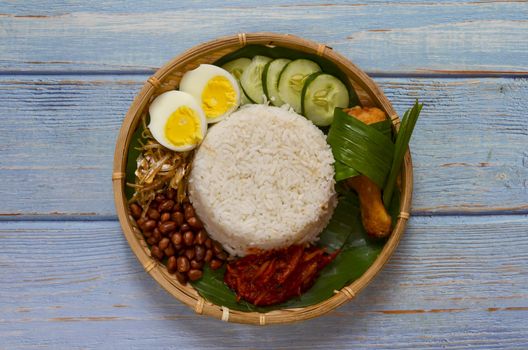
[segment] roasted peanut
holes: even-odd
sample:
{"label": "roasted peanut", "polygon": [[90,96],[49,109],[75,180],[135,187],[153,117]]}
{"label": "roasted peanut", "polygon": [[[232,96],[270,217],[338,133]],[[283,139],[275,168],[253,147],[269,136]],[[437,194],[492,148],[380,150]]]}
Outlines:
{"label": "roasted peanut", "polygon": [[162,250],[160,250],[158,246],[153,245],[151,248],[151,255],[158,260],[162,260],[164,256],[164,254]]}
{"label": "roasted peanut", "polygon": [[178,271],[175,274],[177,279],[181,284],[185,285],[187,282],[187,275],[184,273],[182,273]]}
{"label": "roasted peanut", "polygon": [[190,226],[186,223],[185,223],[180,226],[180,230],[182,233],[185,232],[190,231]]}
{"label": "roasted peanut", "polygon": [[188,231],[183,234],[183,238],[184,242],[187,246],[191,246],[193,244],[194,240],[194,236],[192,232],[190,231]]}
{"label": "roasted peanut", "polygon": [[180,245],[182,243],[183,239],[183,238],[181,234],[182,233],[176,232],[171,238],[172,243],[175,245]]}
{"label": "roasted peanut", "polygon": [[201,261],[204,259],[205,255],[206,252],[204,247],[200,245],[196,245],[194,249],[195,249],[195,258],[197,261]]}
{"label": "roasted peanut", "polygon": [[178,227],[182,227],[181,226],[184,222],[184,216],[182,212],[176,211],[171,214],[171,219],[177,223]]}
{"label": "roasted peanut", "polygon": [[142,211],[141,207],[137,204],[136,203],[132,203],[130,206],[130,211],[133,218],[137,220],[138,219],[141,217]]}
{"label": "roasted peanut", "polygon": [[177,264],[176,260],[177,260],[175,256],[170,256],[167,261],[167,269],[170,273],[174,273],[177,269]]}
{"label": "roasted peanut", "polygon": [[192,269],[202,269],[204,264],[205,263],[201,262],[195,260],[191,260],[191,263],[190,264]]}
{"label": "roasted peanut", "polygon": [[195,255],[195,249],[193,248],[187,248],[185,252],[185,256],[190,260],[194,259]]}
{"label": "roasted peanut", "polygon": [[179,272],[184,273],[190,270],[190,264],[188,259],[184,256],[181,256],[177,258],[177,268]]}
{"label": "roasted peanut", "polygon": [[203,245],[207,239],[207,235],[205,231],[203,230],[199,230],[201,231],[198,231],[195,237],[195,243],[199,245]]}
{"label": "roasted peanut", "polygon": [[154,220],[158,220],[160,218],[160,214],[158,210],[157,209],[149,208],[147,211],[147,215],[150,219]]}
{"label": "roasted peanut", "polygon": [[203,274],[201,270],[196,269],[192,269],[188,272],[188,276],[189,280],[194,281],[195,281],[201,278]]}
{"label": "roasted peanut", "polygon": [[205,254],[204,259],[205,262],[208,263],[212,260],[213,256],[213,251],[210,249],[208,249]]}
{"label": "roasted peanut", "polygon": [[194,217],[190,217],[187,221],[188,225],[195,230],[198,230],[202,228],[203,226],[200,220],[197,218],[193,216]]}
{"label": "roasted peanut", "polygon": [[176,230],[176,223],[172,221],[167,221],[160,224],[158,228],[161,233],[166,234],[167,234]]}
{"label": "roasted peanut", "polygon": [[174,205],[174,201],[172,200],[163,200],[159,205],[158,210],[161,212],[168,212],[172,210]]}
{"label": "roasted peanut", "polygon": [[158,245],[160,249],[160,250],[164,250],[169,246],[170,242],[170,241],[167,237],[161,239]]}
{"label": "roasted peanut", "polygon": [[216,259],[212,259],[210,263],[210,267],[212,270],[216,270],[220,268],[223,264],[222,261]]}
{"label": "roasted peanut", "polygon": [[170,220],[171,216],[169,213],[165,212],[162,215],[161,213],[160,222],[165,222]]}
{"label": "roasted peanut", "polygon": [[166,257],[166,265],[168,273],[175,274],[180,283],[185,284],[189,280],[194,281],[202,278],[204,265],[208,264],[214,269],[220,268],[227,257],[220,244],[212,241],[203,228],[203,224],[195,215],[194,210],[187,197],[183,199],[182,204],[176,202],[176,190],[170,189],[163,193],[158,193],[145,212],[136,202],[129,205],[130,213],[135,219],[150,247],[151,255],[155,260],[162,261]]}
{"label": "roasted peanut", "polygon": [[190,205],[186,205],[184,211],[184,215],[186,220],[189,220],[190,218],[195,216],[194,210],[192,206]]}
{"label": "roasted peanut", "polygon": [[155,228],[157,224],[155,220],[148,220],[142,225],[141,229],[144,231],[151,231]]}
{"label": "roasted peanut", "polygon": [[164,251],[165,256],[170,257],[174,256],[176,252],[172,244],[169,244],[167,248]]}

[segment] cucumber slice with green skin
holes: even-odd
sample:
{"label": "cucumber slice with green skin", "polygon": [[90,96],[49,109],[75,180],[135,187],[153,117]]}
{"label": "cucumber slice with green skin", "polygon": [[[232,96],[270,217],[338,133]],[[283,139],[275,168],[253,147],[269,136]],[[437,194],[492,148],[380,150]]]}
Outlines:
{"label": "cucumber slice with green skin", "polygon": [[255,103],[254,102],[250,100],[247,96],[245,92],[242,88],[240,85],[241,99],[240,105],[244,105],[249,104]]}
{"label": "cucumber slice with green skin", "polygon": [[243,73],[251,63],[251,59],[249,58],[237,58],[239,59],[232,60],[221,66],[224,69],[234,76],[236,80],[240,81],[240,79]]}
{"label": "cucumber slice with green skin", "polygon": [[241,85],[244,91],[249,99],[256,103],[264,103],[265,98],[262,83],[262,76],[265,65],[273,59],[265,56],[261,56],[257,55],[252,60],[248,67],[244,71],[240,79]]}
{"label": "cucumber slice with green skin", "polygon": [[278,83],[280,74],[286,65],[292,61],[286,58],[278,58],[268,63],[265,67],[262,79],[263,89],[264,87],[264,92],[271,103],[276,106],[282,106],[285,102],[280,98],[278,88]]}
{"label": "cucumber slice with green skin", "polygon": [[253,102],[248,98],[246,94],[242,88],[240,83],[240,79],[243,73],[251,63],[251,59],[243,57],[245,58],[239,58],[228,62],[221,66],[224,69],[234,76],[238,83],[241,93],[241,105],[249,104]]}
{"label": "cucumber slice with green skin", "polygon": [[318,72],[309,76],[306,80],[302,93],[302,114],[318,126],[326,126],[332,124],[334,113],[335,107],[344,108],[348,107],[349,101],[349,91],[343,82],[337,78],[329,74]]}
{"label": "cucumber slice with green skin", "polygon": [[313,73],[321,71],[320,66],[314,62],[306,59],[297,59],[287,64],[280,73],[278,85],[279,95],[282,100],[290,105],[297,113],[301,113],[302,105],[302,91],[307,78]]}

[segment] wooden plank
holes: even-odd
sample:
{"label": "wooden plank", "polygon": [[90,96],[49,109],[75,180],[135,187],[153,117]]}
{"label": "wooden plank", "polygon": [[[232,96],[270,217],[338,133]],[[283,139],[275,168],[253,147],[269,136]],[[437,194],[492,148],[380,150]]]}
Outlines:
{"label": "wooden plank", "polygon": [[510,1],[490,2],[430,2],[407,3],[380,2],[364,4],[342,2],[329,4],[319,2],[299,3],[288,1],[280,3],[269,1],[247,3],[239,1],[221,2],[175,3],[171,6],[158,1],[149,11],[135,5],[125,5],[120,1],[106,1],[96,5],[86,2],[78,2],[68,5],[46,1],[27,4],[0,4],[0,70],[6,73],[34,71],[45,72],[70,71],[143,72],[152,70],[186,49],[219,36],[241,32],[272,31],[295,34],[330,45],[369,72],[414,73],[424,74],[442,72],[460,74],[489,72],[528,73],[528,35],[528,8],[525,2]]}
{"label": "wooden plank", "polygon": [[[31,215],[115,217],[111,184],[111,171],[115,141],[122,118],[146,76],[43,77],[6,77],[0,83],[0,147],[2,154],[0,161],[0,191],[4,199],[0,211],[3,216],[20,215]],[[379,78],[378,81],[400,114],[419,97],[425,104],[423,115],[418,123],[411,143],[415,169],[415,181],[413,207],[414,215],[506,212],[526,213],[528,209],[528,120],[523,113],[527,109],[528,81],[521,79],[484,79],[480,80]]]}
{"label": "wooden plank", "polygon": [[353,301],[324,317],[298,324],[263,328],[225,323],[196,315],[167,294],[144,272],[128,247],[116,221],[85,222],[0,222],[0,345],[10,349],[42,347],[71,349],[100,347],[121,348],[129,346],[136,348],[166,347],[176,345],[180,348],[243,348],[344,349],[359,348],[393,349],[408,348],[527,348],[528,342],[528,241],[523,233],[528,232],[528,216],[504,216],[411,218],[408,229],[393,258],[371,285]]}
{"label": "wooden plank", "polygon": [[[434,4],[439,2],[436,0],[412,0],[396,1],[388,3],[386,0],[373,0],[366,4],[362,1],[350,0],[343,0],[328,2],[323,2],[316,0],[310,0],[301,2],[294,0],[283,0],[279,1],[269,0],[248,0],[244,1],[236,0],[228,0],[220,2],[213,2],[201,0],[188,1],[177,3],[168,3],[162,0],[149,1],[148,7],[149,11],[156,12],[179,10],[205,10],[218,8],[239,9],[261,7],[272,7],[285,8],[289,7],[306,8],[365,6],[372,4],[379,4],[387,6],[393,5],[420,4]],[[120,0],[108,0],[95,3],[89,3],[81,1],[69,1],[65,3],[58,3],[54,1],[25,1],[24,3],[10,2],[0,2],[2,13],[20,16],[31,16],[46,15],[50,16],[78,12],[123,13],[145,13],[145,8],[129,2]],[[442,3],[450,3],[461,2],[456,0],[443,0]]]}
{"label": "wooden plank", "polygon": [[415,183],[412,209],[418,214],[445,213],[528,212],[528,119],[523,116],[526,105],[526,80],[490,79],[473,80],[377,79],[386,94],[400,115],[418,98],[425,104],[424,110],[416,126],[411,144],[415,173]]}

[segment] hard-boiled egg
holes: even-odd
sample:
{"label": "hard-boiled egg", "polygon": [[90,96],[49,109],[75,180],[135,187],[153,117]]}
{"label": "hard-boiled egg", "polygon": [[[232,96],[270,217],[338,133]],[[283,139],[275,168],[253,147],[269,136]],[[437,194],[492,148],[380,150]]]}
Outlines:
{"label": "hard-boiled egg", "polygon": [[200,104],[205,114],[208,123],[214,123],[223,119],[238,108],[240,104],[240,90],[236,79],[227,71],[217,66],[206,64],[202,64],[197,68],[185,73],[181,80],[179,89],[190,94],[195,97]]}
{"label": "hard-boiled egg", "polygon": [[172,150],[181,152],[188,151],[196,147],[204,139],[207,129],[207,124],[204,112],[193,96],[187,93],[179,91],[168,91],[156,97],[150,105],[149,109],[150,119],[149,128],[154,138],[162,145]]}

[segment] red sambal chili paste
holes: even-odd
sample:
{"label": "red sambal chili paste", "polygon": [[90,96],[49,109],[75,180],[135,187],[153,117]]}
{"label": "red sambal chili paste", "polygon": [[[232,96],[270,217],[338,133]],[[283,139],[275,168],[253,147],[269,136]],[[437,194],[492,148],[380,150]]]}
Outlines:
{"label": "red sambal chili paste", "polygon": [[292,298],[300,295],[312,286],[320,270],[332,261],[338,253],[328,254],[323,249],[312,246],[306,247],[299,245],[294,245],[284,249],[258,252],[246,256],[228,264],[224,279],[225,283],[237,293],[237,300],[243,299],[257,306],[267,306],[284,302]]}

